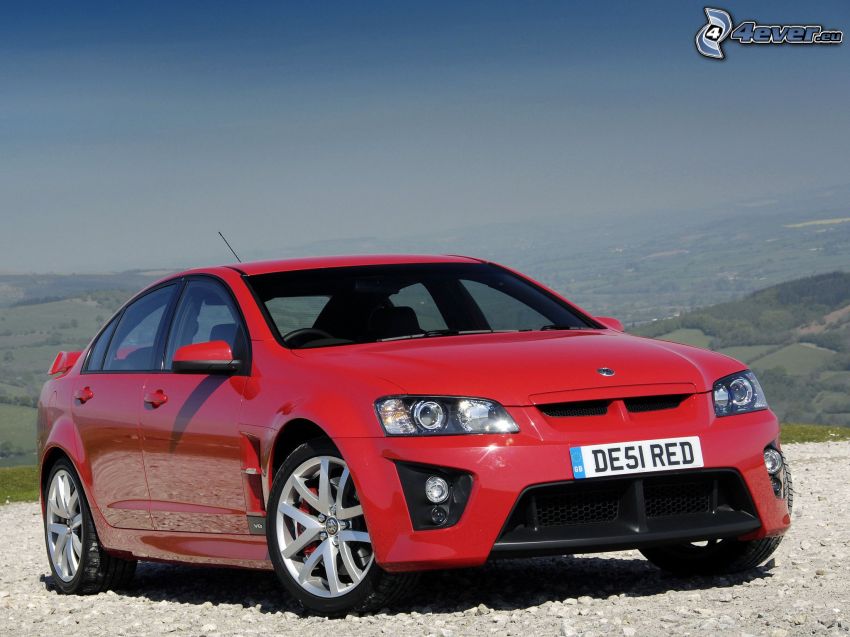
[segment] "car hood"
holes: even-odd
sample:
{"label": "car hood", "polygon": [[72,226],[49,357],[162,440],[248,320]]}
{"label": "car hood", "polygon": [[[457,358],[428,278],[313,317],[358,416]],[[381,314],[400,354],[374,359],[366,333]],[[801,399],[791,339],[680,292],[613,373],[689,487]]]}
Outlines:
{"label": "car hood", "polygon": [[[577,392],[575,400],[645,394],[700,392],[710,391],[716,379],[746,368],[743,364],[728,357],[690,346],[633,336],[609,330],[564,331],[505,333],[400,340],[387,342],[295,351],[299,356],[321,366],[327,372],[339,371],[337,382],[345,384],[345,377],[356,373],[373,375],[399,386],[399,393],[430,395],[464,395],[490,398],[513,406],[547,402],[547,393],[553,402],[570,398],[557,395],[566,392]],[[613,370],[614,375],[606,376],[598,372],[602,368]]]}

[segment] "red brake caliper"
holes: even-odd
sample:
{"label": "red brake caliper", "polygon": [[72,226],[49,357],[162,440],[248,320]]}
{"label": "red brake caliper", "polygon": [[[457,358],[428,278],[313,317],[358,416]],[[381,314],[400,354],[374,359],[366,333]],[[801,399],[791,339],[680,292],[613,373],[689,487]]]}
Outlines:
{"label": "red brake caliper", "polygon": [[[310,556],[315,551],[320,542],[316,541],[304,547],[303,551],[305,558]],[[311,509],[305,500],[301,499],[298,509],[307,514],[311,514]],[[318,490],[313,487],[308,487],[311,492],[318,497]],[[299,534],[304,532],[305,528],[299,524],[297,527]]]}

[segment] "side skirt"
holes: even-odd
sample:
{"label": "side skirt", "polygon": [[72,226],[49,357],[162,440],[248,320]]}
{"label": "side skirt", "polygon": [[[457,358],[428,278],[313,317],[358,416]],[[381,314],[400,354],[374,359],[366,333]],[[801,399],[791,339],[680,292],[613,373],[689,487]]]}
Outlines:
{"label": "side skirt", "polygon": [[120,556],[131,556],[135,559],[172,563],[233,567],[262,570],[272,570],[273,566],[270,560],[265,535],[234,535],[124,529],[113,528],[110,529],[108,542],[101,538],[107,550]]}

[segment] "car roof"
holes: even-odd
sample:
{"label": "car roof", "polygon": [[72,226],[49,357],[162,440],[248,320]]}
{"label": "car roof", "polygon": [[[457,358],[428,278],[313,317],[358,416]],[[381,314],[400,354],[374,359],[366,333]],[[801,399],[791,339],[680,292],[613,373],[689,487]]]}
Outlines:
{"label": "car roof", "polygon": [[[239,263],[231,264],[224,266],[247,275],[257,275],[278,272],[356,266],[395,264],[439,263],[482,263],[481,259],[457,255],[411,255],[386,254],[382,255],[357,255],[314,257]],[[199,268],[182,272],[181,275],[195,274],[209,272],[211,268]]]}

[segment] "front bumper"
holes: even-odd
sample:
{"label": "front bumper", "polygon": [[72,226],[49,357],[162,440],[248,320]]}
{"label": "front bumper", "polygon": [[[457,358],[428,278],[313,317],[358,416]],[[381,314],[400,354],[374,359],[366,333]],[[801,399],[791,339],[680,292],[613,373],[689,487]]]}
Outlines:
{"label": "front bumper", "polygon": [[[599,551],[631,548],[669,542],[728,537],[751,539],[783,534],[791,523],[785,500],[775,496],[763,460],[764,447],[778,439],[779,429],[775,415],[768,410],[718,419],[708,413],[709,396],[697,394],[688,399],[694,403],[681,413],[639,417],[607,427],[599,419],[577,418],[561,423],[545,417],[534,407],[508,409],[520,428],[519,434],[396,438],[343,438],[336,441],[352,470],[367,521],[378,563],[389,572],[472,566],[483,564],[489,557]],[[572,446],[681,436],[699,435],[705,467],[690,473],[729,475],[739,482],[743,499],[734,516],[715,498],[712,502],[711,517],[692,515],[686,520],[648,520],[635,510],[632,518],[622,514],[612,524],[596,533],[582,525],[550,529],[542,535],[531,535],[516,525],[516,509],[523,493],[538,485],[599,485],[604,479],[573,481],[569,450]],[[464,510],[457,523],[447,528],[414,530],[397,469],[396,462],[444,467],[470,473],[473,485]],[[630,501],[640,504],[627,484],[620,496],[628,513]],[[674,471],[642,475],[628,483],[652,481],[654,475],[672,478]]]}

